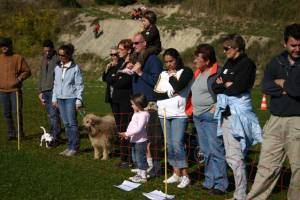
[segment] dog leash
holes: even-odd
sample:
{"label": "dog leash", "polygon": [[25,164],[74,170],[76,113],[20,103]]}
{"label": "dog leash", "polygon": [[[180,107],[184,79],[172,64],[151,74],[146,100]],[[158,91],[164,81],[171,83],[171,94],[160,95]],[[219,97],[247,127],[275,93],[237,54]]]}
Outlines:
{"label": "dog leash", "polygon": [[[82,112],[81,112],[79,108],[77,109],[79,113],[83,118],[84,120],[85,114],[85,107],[82,100],[80,99],[79,99],[81,102],[82,105],[81,109],[82,107]],[[83,115],[82,113],[83,112]]]}

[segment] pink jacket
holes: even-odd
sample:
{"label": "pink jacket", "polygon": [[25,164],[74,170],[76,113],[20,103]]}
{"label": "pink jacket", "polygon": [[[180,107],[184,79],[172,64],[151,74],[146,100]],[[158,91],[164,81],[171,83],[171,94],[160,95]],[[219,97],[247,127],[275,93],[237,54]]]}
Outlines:
{"label": "pink jacket", "polygon": [[127,137],[131,137],[131,142],[134,143],[139,143],[147,141],[147,137],[146,126],[148,122],[149,118],[150,115],[148,111],[142,111],[138,112],[135,112],[130,123],[129,124],[125,133],[125,134]]}

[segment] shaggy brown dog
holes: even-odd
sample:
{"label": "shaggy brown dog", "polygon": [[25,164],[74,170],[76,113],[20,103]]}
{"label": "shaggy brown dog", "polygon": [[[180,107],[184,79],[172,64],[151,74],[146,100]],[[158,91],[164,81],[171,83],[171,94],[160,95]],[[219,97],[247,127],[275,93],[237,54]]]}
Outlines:
{"label": "shaggy brown dog", "polygon": [[106,160],[109,159],[108,154],[113,143],[119,141],[118,136],[118,132],[115,121],[114,117],[110,115],[107,115],[101,118],[93,114],[90,114],[86,115],[83,121],[83,129],[89,133],[89,137],[94,148],[95,154],[95,159],[99,159],[99,153],[100,148],[103,148],[103,156],[102,160]]}

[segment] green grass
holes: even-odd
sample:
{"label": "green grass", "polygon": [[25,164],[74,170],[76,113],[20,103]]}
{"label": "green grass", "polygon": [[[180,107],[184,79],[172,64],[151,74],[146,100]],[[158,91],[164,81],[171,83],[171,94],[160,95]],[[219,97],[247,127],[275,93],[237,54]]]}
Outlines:
{"label": "green grass", "polygon": [[[38,99],[36,90],[24,88],[34,88],[37,84],[24,84],[23,89],[24,99],[24,105],[23,110],[24,114],[25,128],[27,140],[21,142],[21,149],[18,150],[16,141],[12,142],[3,142],[6,137],[6,127],[1,113],[0,118],[0,156],[1,160],[0,171],[1,169],[0,189],[1,199],[145,199],[142,192],[150,192],[156,189],[164,192],[164,186],[162,183],[165,177],[161,177],[154,179],[149,179],[147,184],[143,184],[137,189],[131,192],[127,192],[117,189],[112,185],[119,185],[130,176],[132,176],[128,170],[123,170],[113,167],[115,163],[119,161],[119,152],[118,148],[114,148],[113,153],[113,157],[107,161],[93,160],[93,150],[86,133],[81,132],[81,152],[74,157],[70,158],[57,155],[65,149],[66,145],[64,144],[57,148],[49,150],[44,147],[39,146],[41,132],[40,125],[47,127],[49,126],[44,108]],[[89,83],[84,84],[91,87],[86,87],[84,95],[84,101],[87,112],[94,112],[98,115],[103,115],[111,112],[109,105],[104,103],[105,89],[105,84],[97,82]],[[194,191],[193,187],[188,187],[180,190],[176,188],[176,185],[172,184],[168,188],[168,194],[176,195],[176,199],[220,199],[232,197],[232,192],[234,192],[234,185],[231,184],[229,190],[230,193],[222,197],[212,197],[206,192]],[[262,98],[262,93],[257,88],[252,93],[253,107],[260,121],[263,126],[270,115],[268,111],[259,111]],[[198,184],[204,181],[203,171],[205,167],[192,161],[189,164],[189,175],[193,180],[193,184]],[[259,150],[259,146],[254,146],[247,157],[248,171],[251,175],[253,181],[256,169],[252,164],[257,164],[259,153],[254,150]],[[277,188],[275,194],[283,198],[287,195],[285,189],[281,195],[281,190]],[[229,170],[229,182],[234,183],[232,172]],[[64,132],[62,140],[66,139]],[[172,173],[169,166],[169,176]],[[83,118],[79,115],[80,122]],[[165,166],[163,161],[160,166]],[[276,199],[274,196],[269,199]],[[97,93],[87,93],[89,92],[99,92]]]}

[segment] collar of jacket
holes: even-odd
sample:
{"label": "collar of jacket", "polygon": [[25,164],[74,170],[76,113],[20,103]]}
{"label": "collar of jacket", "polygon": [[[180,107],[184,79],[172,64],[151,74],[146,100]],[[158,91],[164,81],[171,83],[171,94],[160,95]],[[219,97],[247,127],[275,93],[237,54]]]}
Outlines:
{"label": "collar of jacket", "polygon": [[[281,54],[276,57],[276,59],[280,64],[285,66],[289,66],[289,64],[287,60],[288,54],[288,53],[285,49],[285,51],[281,53]],[[300,59],[299,59],[291,66],[297,67],[295,66],[300,67]]]}
{"label": "collar of jacket", "polygon": [[237,58],[233,59],[228,59],[229,62],[233,65],[234,65],[238,62],[245,57],[246,57],[248,56],[244,53],[241,53]]}
{"label": "collar of jacket", "polygon": [[[70,59],[71,63],[70,67],[74,66],[75,65],[76,65],[75,61],[72,59]],[[58,61],[56,64],[61,67],[61,61]]]}
{"label": "collar of jacket", "polygon": [[[217,73],[217,70],[218,66],[217,62],[215,62],[212,67],[212,69],[209,76],[211,76]],[[195,80],[199,74],[201,71],[202,70],[198,69],[194,72]]]}
{"label": "collar of jacket", "polygon": [[[182,65],[179,65],[181,66],[177,66],[179,67],[175,70],[178,71],[184,68],[186,66]],[[161,70],[163,71],[168,71],[170,69],[167,68],[165,69]]]}

